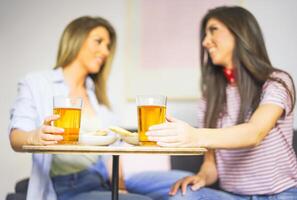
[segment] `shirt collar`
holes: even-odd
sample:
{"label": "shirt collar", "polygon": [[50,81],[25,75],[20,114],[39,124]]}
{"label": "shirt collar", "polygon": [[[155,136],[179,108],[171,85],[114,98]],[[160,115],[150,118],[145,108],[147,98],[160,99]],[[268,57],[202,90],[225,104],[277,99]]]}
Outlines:
{"label": "shirt collar", "polygon": [[85,84],[86,84],[86,88],[89,90],[95,90],[95,84],[93,80],[89,75],[86,79]]}
{"label": "shirt collar", "polygon": [[64,82],[64,78],[63,74],[62,67],[57,67],[59,68],[53,69],[52,73],[53,73],[51,77],[50,77],[53,83],[54,82],[58,82],[56,83],[63,82]]}

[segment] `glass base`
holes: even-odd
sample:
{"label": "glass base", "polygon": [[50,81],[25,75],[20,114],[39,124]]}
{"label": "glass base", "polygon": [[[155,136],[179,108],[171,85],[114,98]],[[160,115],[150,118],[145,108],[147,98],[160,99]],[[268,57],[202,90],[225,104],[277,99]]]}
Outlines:
{"label": "glass base", "polygon": [[58,144],[65,144],[74,145],[78,144],[78,141],[71,141],[67,140],[69,141],[61,140],[63,141],[59,141]]}
{"label": "glass base", "polygon": [[141,141],[139,142],[140,146],[158,146],[156,142],[148,141]]}

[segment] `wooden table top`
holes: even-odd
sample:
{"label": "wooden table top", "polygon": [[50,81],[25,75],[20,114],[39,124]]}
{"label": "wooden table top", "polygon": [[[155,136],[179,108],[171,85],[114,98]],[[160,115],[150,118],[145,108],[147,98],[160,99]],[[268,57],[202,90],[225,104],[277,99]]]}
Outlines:
{"label": "wooden table top", "polygon": [[60,144],[58,145],[24,145],[23,147],[24,151],[32,153],[39,153],[62,154],[108,154],[113,155],[136,154],[154,154],[175,155],[201,155],[208,151],[204,148],[174,147],[170,147],[148,146],[100,146],[82,145],[76,144],[78,145],[66,145]]}

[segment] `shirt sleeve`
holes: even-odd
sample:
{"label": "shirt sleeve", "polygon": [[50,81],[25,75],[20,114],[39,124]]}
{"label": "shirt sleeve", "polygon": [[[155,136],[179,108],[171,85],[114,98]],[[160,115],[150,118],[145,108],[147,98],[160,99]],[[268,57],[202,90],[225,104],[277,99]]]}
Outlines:
{"label": "shirt sleeve", "polygon": [[[267,104],[274,104],[284,109],[286,115],[290,112],[292,105],[291,98],[289,93],[284,85],[276,81],[271,80],[267,80],[263,87],[262,99],[261,97],[260,105]],[[273,75],[277,78],[284,82],[288,88],[291,93],[293,93],[293,85],[292,81],[287,74],[283,73],[277,73],[277,75]]]}
{"label": "shirt sleeve", "polygon": [[17,96],[15,101],[10,111],[10,119],[9,132],[10,134],[11,130],[15,128],[20,129],[26,131],[30,131],[36,128],[36,121],[38,116],[36,108],[36,105],[34,104],[32,92],[27,79],[22,79],[24,80],[19,81],[18,85]]}

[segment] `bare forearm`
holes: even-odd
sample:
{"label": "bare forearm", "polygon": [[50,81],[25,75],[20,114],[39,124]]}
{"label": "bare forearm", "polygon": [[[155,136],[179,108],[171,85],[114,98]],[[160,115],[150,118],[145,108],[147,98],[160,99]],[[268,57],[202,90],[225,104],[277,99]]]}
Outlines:
{"label": "bare forearm", "polygon": [[202,142],[201,146],[203,146],[209,148],[225,148],[229,149],[235,148],[233,149],[240,148],[253,147],[259,144],[263,138],[266,134],[266,133],[263,134],[256,126],[252,125],[249,123],[246,123],[242,124],[230,127],[218,129],[197,129],[200,139]]}
{"label": "bare forearm", "polygon": [[30,144],[30,141],[34,133],[34,131],[29,132],[20,130],[18,129],[13,129],[10,135],[10,142],[11,146],[14,150],[15,151],[19,152],[23,151],[22,146],[26,144]]}
{"label": "bare forearm", "polygon": [[210,185],[216,182],[218,177],[215,160],[214,151],[215,150],[208,150],[210,151],[206,152],[203,164],[202,165],[199,172],[197,173],[201,176],[204,176],[206,181],[206,185]]}
{"label": "bare forearm", "polygon": [[51,125],[53,121],[57,120],[61,116],[57,115],[53,115],[49,116],[44,119],[44,123],[38,128],[34,130],[30,131],[25,131],[18,129],[13,129],[10,134],[10,141],[12,148],[16,151],[23,151],[22,146],[26,144],[39,145],[47,145],[56,144],[63,139],[62,133],[63,134],[64,133],[64,129],[63,128],[59,128]]}
{"label": "bare forearm", "polygon": [[259,106],[253,114],[248,122],[238,125],[226,128],[218,129],[196,129],[197,133],[201,136],[201,141],[205,142],[200,146],[204,146],[210,148],[226,148],[230,149],[234,148],[244,148],[257,146],[266,136],[275,125],[277,121],[282,115],[284,111],[283,108],[273,104],[265,104]]}

